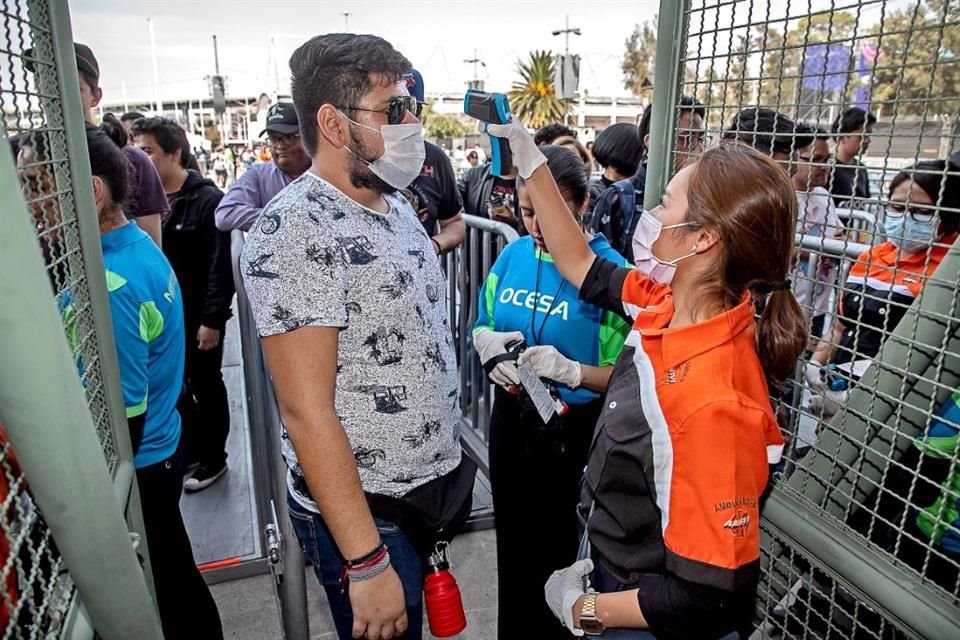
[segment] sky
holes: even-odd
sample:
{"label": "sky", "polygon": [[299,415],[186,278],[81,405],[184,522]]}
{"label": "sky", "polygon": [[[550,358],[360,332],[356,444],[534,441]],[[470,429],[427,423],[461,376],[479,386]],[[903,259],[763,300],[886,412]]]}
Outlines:
{"label": "sky", "polygon": [[[383,36],[408,57],[424,76],[427,93],[461,92],[475,71],[465,60],[477,57],[484,61],[477,74],[489,91],[506,91],[517,77],[516,62],[538,48],[562,53],[565,39],[550,32],[570,26],[581,28],[581,36],[570,35],[570,52],[581,55],[580,89],[596,96],[626,96],[620,67],[626,40],[636,24],[652,19],[659,9],[660,0],[413,0],[71,0],[70,5],[75,40],[90,45],[99,60],[105,103],[155,99],[150,42],[150,23],[155,33],[160,98],[167,100],[209,95],[205,77],[214,74],[213,35],[218,37],[221,74],[228,78],[227,96],[257,95],[262,92],[288,93],[289,58],[294,49],[313,35],[346,30]],[[722,7],[706,16],[714,24],[750,23],[749,8],[753,7],[755,21],[770,16],[796,15],[831,7],[831,0],[759,0],[733,4],[711,0],[705,3]],[[861,11],[861,23],[875,22],[884,3],[871,2]],[[725,49],[727,44],[719,37],[715,47]],[[900,5],[907,0],[894,0],[887,5]]]}
{"label": "sky", "polygon": [[120,101],[125,86],[128,99],[151,99],[153,73],[150,53],[148,17],[154,25],[161,96],[166,99],[207,93],[204,77],[214,73],[212,35],[217,34],[221,73],[229,78],[228,94],[251,95],[276,89],[270,43],[274,41],[281,92],[288,86],[288,59],[295,48],[311,36],[345,29],[344,11],[350,32],[376,34],[389,40],[422,72],[427,92],[461,92],[473,74],[473,66],[463,61],[477,56],[487,64],[477,72],[489,90],[506,90],[516,77],[515,61],[535,49],[563,50],[564,38],[550,33],[563,28],[568,14],[571,27],[579,27],[583,35],[570,37],[570,51],[581,55],[581,88],[595,95],[629,95],[623,88],[620,66],[625,41],[636,23],[652,17],[660,3],[655,0],[533,0],[495,1],[263,0],[259,1],[183,0],[71,0],[74,40],[90,45],[100,62],[105,101]]}

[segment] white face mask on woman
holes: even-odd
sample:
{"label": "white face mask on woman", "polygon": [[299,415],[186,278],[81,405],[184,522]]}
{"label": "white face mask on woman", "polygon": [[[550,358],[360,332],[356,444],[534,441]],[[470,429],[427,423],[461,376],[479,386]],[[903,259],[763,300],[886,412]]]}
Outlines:
{"label": "white face mask on woman", "polygon": [[380,133],[384,144],[384,154],[379,158],[370,162],[347,147],[348,152],[367,164],[373,174],[377,176],[396,189],[406,189],[420,173],[425,159],[425,149],[422,124],[418,122],[409,124],[383,125],[380,130],[349,119],[352,124]]}
{"label": "white face mask on woman", "polygon": [[884,229],[887,239],[906,253],[913,254],[926,250],[937,238],[937,230],[939,226],[939,217],[931,215],[929,220],[916,220],[911,214],[900,211],[892,211],[888,209],[884,222]]}
{"label": "white face mask on woman", "polygon": [[665,229],[670,229],[693,225],[695,223],[687,222],[664,226],[655,216],[644,210],[639,220],[632,241],[635,267],[642,273],[654,281],[666,285],[670,284],[676,272],[676,265],[681,261],[697,254],[695,245],[690,253],[668,261],[661,260],[654,255],[652,248],[655,242]]}

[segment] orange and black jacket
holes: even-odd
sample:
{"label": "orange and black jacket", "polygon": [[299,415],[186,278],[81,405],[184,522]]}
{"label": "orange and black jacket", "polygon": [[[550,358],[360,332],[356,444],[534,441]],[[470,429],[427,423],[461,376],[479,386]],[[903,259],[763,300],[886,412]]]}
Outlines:
{"label": "orange and black jacket", "polygon": [[602,414],[595,430],[581,497],[582,509],[593,507],[587,525],[594,560],[625,589],[639,588],[639,606],[657,639],[718,637],[749,625],[760,568],[759,502],[768,482],[769,465],[779,461],[784,444],[770,405],[768,388],[756,350],[754,308],[747,298],[737,307],[706,321],[672,329],[667,327],[674,314],[672,291],[639,273],[597,258],[579,291],[583,300],[633,319],[633,326],[611,378]]}
{"label": "orange and black jacket", "polygon": [[954,233],[926,251],[913,254],[904,254],[891,242],[882,243],[862,254],[851,268],[846,281],[840,307],[840,320],[843,330],[834,362],[838,364],[867,359],[871,360],[878,354],[885,335],[894,329],[941,262],[958,235]]}

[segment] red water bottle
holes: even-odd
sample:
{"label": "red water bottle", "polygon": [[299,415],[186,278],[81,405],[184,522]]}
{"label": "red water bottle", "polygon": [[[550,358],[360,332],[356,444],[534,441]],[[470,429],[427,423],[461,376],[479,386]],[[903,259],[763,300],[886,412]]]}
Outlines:
{"label": "red water bottle", "polygon": [[447,542],[439,542],[428,562],[428,573],[425,579],[424,590],[425,605],[431,634],[440,638],[446,638],[456,635],[466,628],[466,620],[459,588],[455,579],[449,570],[449,560],[446,553]]}

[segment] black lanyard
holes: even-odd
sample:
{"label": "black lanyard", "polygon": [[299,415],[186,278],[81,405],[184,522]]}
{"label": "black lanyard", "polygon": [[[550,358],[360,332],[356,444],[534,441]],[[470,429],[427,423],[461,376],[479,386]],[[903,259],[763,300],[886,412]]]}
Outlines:
{"label": "black lanyard", "polygon": [[555,307],[559,296],[566,282],[561,275],[561,282],[549,306],[541,323],[539,331],[535,329],[535,318],[540,299],[539,290],[542,261],[542,251],[534,247],[534,255],[537,260],[537,268],[534,288],[535,300],[532,311],[530,327],[530,334],[534,341],[534,345],[540,345],[543,331],[546,323]]}

